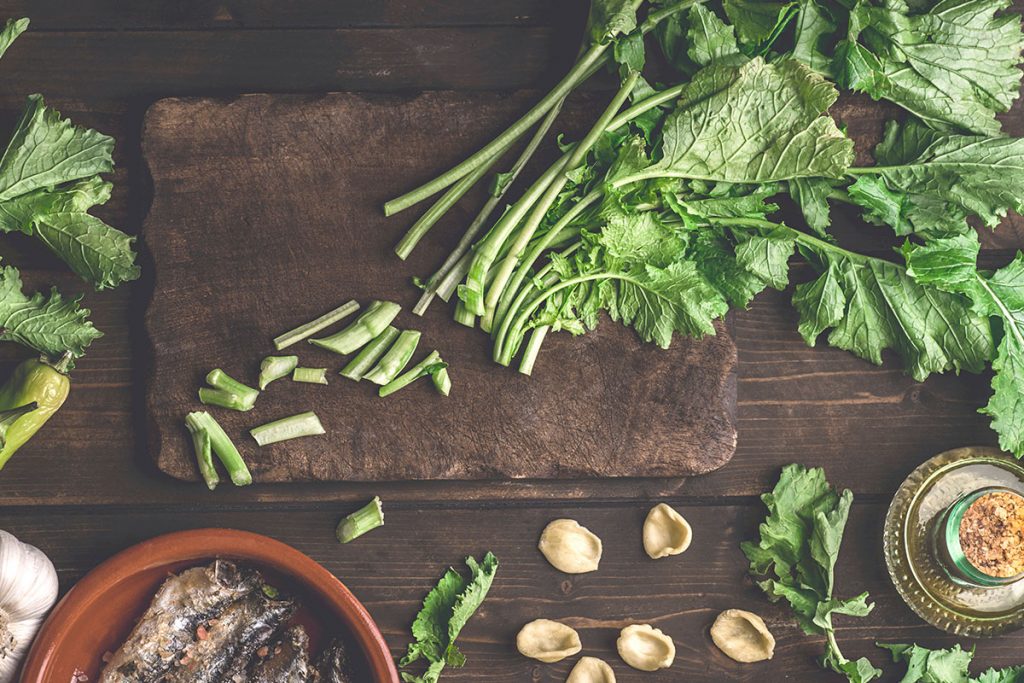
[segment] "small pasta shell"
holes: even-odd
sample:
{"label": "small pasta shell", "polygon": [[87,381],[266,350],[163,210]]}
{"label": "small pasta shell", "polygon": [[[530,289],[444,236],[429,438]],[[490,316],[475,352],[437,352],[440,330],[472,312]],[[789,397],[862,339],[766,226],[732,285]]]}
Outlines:
{"label": "small pasta shell", "polygon": [[551,565],[563,572],[573,574],[592,572],[598,569],[602,554],[602,542],[597,536],[574,520],[570,519],[556,519],[547,525],[540,538],[539,549]]}
{"label": "small pasta shell", "polygon": [[650,672],[671,667],[674,661],[676,652],[673,640],[660,630],[645,624],[628,626],[622,630],[617,641],[617,651],[625,663],[637,670]]}
{"label": "small pasta shell", "polygon": [[518,651],[523,655],[547,663],[558,662],[581,651],[582,647],[580,638],[577,632],[569,626],[556,621],[544,619],[538,619],[525,624],[517,635],[516,642]]}
{"label": "small pasta shell", "polygon": [[616,678],[613,670],[607,663],[600,659],[586,656],[580,659],[571,671],[565,683],[616,683]]}
{"label": "small pasta shell", "polygon": [[652,508],[648,514],[643,527],[643,541],[645,552],[653,559],[657,559],[680,554],[689,547],[692,539],[692,530],[688,522],[675,510],[666,504],[662,503]]}
{"label": "small pasta shell", "polygon": [[760,616],[744,610],[729,609],[722,612],[716,619],[711,628],[710,634],[717,647],[729,657],[738,662],[749,663],[768,660],[774,656],[775,640]]}

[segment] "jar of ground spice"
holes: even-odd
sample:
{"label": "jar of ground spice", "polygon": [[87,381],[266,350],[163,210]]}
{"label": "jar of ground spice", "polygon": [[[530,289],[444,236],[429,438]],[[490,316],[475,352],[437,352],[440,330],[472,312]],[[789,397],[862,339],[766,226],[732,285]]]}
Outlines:
{"label": "jar of ground spice", "polygon": [[953,580],[966,585],[982,587],[1008,585],[1024,578],[1024,496],[1008,488],[990,486],[965,494],[948,507],[936,531],[936,550],[940,561]]}

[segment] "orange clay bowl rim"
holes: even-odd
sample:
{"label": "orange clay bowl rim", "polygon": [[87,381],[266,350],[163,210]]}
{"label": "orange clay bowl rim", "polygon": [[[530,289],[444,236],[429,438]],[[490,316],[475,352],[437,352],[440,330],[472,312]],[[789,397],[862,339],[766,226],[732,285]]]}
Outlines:
{"label": "orange clay bowl rim", "polygon": [[207,528],[170,533],[155,537],[123,550],[99,565],[73,586],[52,612],[38,633],[27,659],[20,679],[21,683],[41,683],[59,644],[74,636],[73,627],[78,617],[111,588],[132,575],[167,564],[220,558],[254,561],[298,579],[316,591],[348,628],[362,650],[375,679],[380,683],[398,683],[397,671],[384,638],[369,613],[341,581],[313,559],[289,545],[256,533],[229,529]]}

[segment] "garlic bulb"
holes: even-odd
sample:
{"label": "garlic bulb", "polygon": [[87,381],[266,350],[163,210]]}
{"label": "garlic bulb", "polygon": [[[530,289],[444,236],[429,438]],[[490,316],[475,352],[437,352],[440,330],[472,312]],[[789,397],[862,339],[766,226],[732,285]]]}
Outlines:
{"label": "garlic bulb", "polygon": [[22,542],[8,532],[0,530],[0,683],[11,683],[15,680],[22,660],[26,655],[34,637],[47,613],[56,601],[58,593],[58,579],[53,565],[43,552],[31,545]]}

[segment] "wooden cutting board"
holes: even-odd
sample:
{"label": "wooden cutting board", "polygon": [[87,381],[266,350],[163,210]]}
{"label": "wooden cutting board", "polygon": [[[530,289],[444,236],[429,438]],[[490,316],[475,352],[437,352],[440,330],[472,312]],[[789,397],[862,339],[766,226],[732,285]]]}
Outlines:
{"label": "wooden cutting board", "polygon": [[[211,409],[250,463],[257,481],[683,476],[706,472],[726,463],[735,449],[735,347],[724,325],[703,341],[678,338],[667,352],[641,343],[632,331],[607,321],[587,336],[549,335],[531,378],[491,363],[487,335],[453,323],[449,309],[439,300],[422,320],[407,312],[418,296],[409,278],[428,274],[444,258],[482,200],[471,194],[422,244],[407,263],[396,259],[391,248],[424,206],[385,220],[381,203],[456,162],[527,108],[535,95],[433,93],[407,97],[337,93],[323,96],[248,95],[229,100],[168,98],[152,105],[144,120],[143,149],[152,176],[154,199],[142,236],[151,258],[153,292],[144,322],[153,353],[146,393],[150,450],[160,470],[180,479],[198,478],[183,416],[201,407],[195,392],[213,366],[254,385],[261,358],[274,352],[271,338],[352,298],[364,303],[375,298],[399,301],[405,308],[396,325],[423,330],[418,357],[435,347],[449,363],[453,387],[450,398],[439,397],[426,380],[383,400],[369,382],[355,383],[336,375],[345,359],[302,343],[289,349],[306,366],[329,368],[330,386],[296,384],[284,379],[270,386],[250,413]],[[259,448],[247,433],[249,427],[305,410],[316,410],[328,434]],[[570,129],[593,115],[594,103],[583,102],[566,112]]]}

